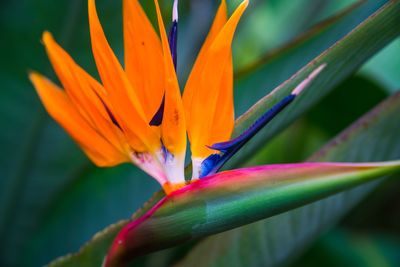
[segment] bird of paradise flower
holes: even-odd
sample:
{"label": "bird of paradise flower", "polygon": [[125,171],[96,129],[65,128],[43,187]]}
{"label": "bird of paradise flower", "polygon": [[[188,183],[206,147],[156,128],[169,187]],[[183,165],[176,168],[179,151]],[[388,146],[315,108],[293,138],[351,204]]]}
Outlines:
{"label": "bird of paradise flower", "polygon": [[[351,164],[347,163],[313,163],[267,166],[239,170],[215,175],[232,156],[263,127],[296,98],[318,75],[327,65],[321,64],[287,96],[272,107],[239,136],[230,140],[234,125],[232,43],[234,32],[250,0],[243,0],[228,19],[226,1],[222,0],[209,33],[201,49],[181,95],[176,72],[177,58],[178,0],[174,0],[172,25],[169,36],[166,32],[158,1],[154,1],[158,18],[159,37],[137,0],[123,0],[124,25],[125,67],[121,65],[108,43],[98,17],[94,0],[88,0],[90,33],[93,54],[102,83],[100,83],[79,66],[56,42],[48,31],[43,34],[43,42],[52,65],[62,85],[63,90],[39,73],[30,72],[30,78],[48,112],[72,137],[95,164],[104,167],[131,162],[156,179],[162,186],[167,196],[139,220],[133,222],[122,229],[115,240],[105,263],[106,267],[118,265],[126,261],[126,257],[136,246],[131,244],[133,230],[145,220],[154,215],[161,206],[180,195],[184,196],[188,191],[219,190],[221,186],[227,189],[233,186],[252,187],[262,185],[265,176],[278,173],[308,178],[324,173],[331,175],[343,172],[365,172],[365,177],[376,174],[379,167],[388,167],[383,173],[398,167],[399,163]],[[192,177],[185,180],[184,169],[187,140],[187,135],[190,142],[192,165]]]}
{"label": "bird of paradise flower", "polygon": [[193,168],[191,181],[216,172],[238,148],[294,99],[308,83],[323,69],[324,65],[316,69],[305,82],[295,89],[291,95],[281,101],[261,118],[248,130],[234,140],[229,141],[234,125],[233,82],[233,70],[231,44],[236,27],[249,2],[245,0],[239,5],[231,17],[227,19],[227,7],[225,1],[221,3],[208,36],[198,56],[181,97],[176,73],[177,47],[177,29],[178,23],[177,0],[174,5],[173,25],[168,38],[157,1],[155,1],[161,38],[161,42],[138,1],[124,1],[124,25],[125,69],[121,66],[106,40],[97,15],[94,1],[89,1],[89,18],[93,53],[103,85],[99,83],[79,66],[56,42],[48,31],[43,34],[43,42],[53,67],[63,86],[64,91],[38,73],[32,72],[30,77],[49,114],[65,128],[81,147],[88,157],[98,166],[112,166],[126,162],[132,162],[157,180],[167,194],[186,185],[184,174],[184,162],[186,150],[186,132],[190,140]]}

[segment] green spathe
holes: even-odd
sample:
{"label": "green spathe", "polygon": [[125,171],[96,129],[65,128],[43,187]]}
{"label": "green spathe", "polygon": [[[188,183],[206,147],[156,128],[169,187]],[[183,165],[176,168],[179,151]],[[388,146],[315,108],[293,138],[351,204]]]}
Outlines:
{"label": "green spathe", "polygon": [[205,236],[221,232],[278,214],[284,211],[295,208],[352,187],[400,170],[400,161],[376,163],[309,163],[269,165],[228,171],[213,175],[197,181],[161,199],[156,205],[140,218],[126,225],[117,236],[109,252],[105,266],[123,266],[136,256],[162,249]]}

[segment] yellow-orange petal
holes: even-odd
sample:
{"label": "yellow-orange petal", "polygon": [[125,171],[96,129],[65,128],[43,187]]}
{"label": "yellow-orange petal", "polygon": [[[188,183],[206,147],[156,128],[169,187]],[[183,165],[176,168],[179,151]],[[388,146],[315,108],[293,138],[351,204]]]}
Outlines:
{"label": "yellow-orange petal", "polygon": [[[218,114],[213,118],[212,125],[212,130],[208,139],[206,142],[211,145],[217,142],[226,141],[230,139],[234,126],[234,118],[235,120],[234,111],[233,84],[233,70],[232,53],[230,52],[228,61],[226,64],[224,72],[222,75],[221,82],[219,86],[219,92],[216,106],[218,110]],[[222,0],[220,7],[222,15],[218,19],[218,12],[217,15],[216,20],[212,25],[217,25],[214,30],[212,28],[210,34],[212,34],[209,42],[207,37],[206,44],[207,45],[205,49],[207,51],[222,27],[227,22],[227,13],[225,0]],[[204,146],[202,146],[198,156],[207,156],[213,151]],[[218,30],[218,27],[225,21],[225,22]]]}
{"label": "yellow-orange petal", "polygon": [[129,158],[118,150],[103,137],[94,129],[93,129],[74,107],[66,94],[59,88],[57,86],[41,75],[33,72],[29,76],[37,91],[47,111],[53,119],[57,121],[72,137],[81,147],[87,156],[98,166],[113,166],[124,162],[128,162]]}
{"label": "yellow-orange petal", "polygon": [[123,0],[124,46],[125,70],[130,81],[137,90],[137,94],[142,104],[143,109],[149,123],[158,109],[160,105],[164,92],[164,76],[163,59],[162,49],[160,40],[152,25],[143,10],[138,0]]}
{"label": "yellow-orange petal", "polygon": [[163,65],[165,73],[165,103],[163,119],[161,127],[162,131],[162,138],[164,146],[173,154],[184,154],[186,150],[186,129],[185,120],[182,101],[175,69],[170,51],[170,49],[166,32],[158,2],[158,0],[154,0],[156,8],[159,28],[163,50],[163,57],[164,63]]}
{"label": "yellow-orange petal", "polygon": [[88,0],[89,12],[89,21],[92,49],[96,64],[102,81],[105,88],[117,120],[127,137],[129,143],[134,150],[138,152],[153,151],[158,151],[161,145],[159,140],[159,136],[154,129],[150,127],[146,116],[136,90],[133,88],[117,58],[113,52],[107,41],[98,17],[95,4],[95,0]]}
{"label": "yellow-orange petal", "polygon": [[222,0],[212,24],[211,28],[194,64],[191,72],[186,83],[183,95],[183,102],[186,119],[186,123],[188,131],[189,138],[190,140],[190,135],[191,123],[197,123],[193,120],[191,120],[190,112],[193,99],[193,96],[196,91],[197,87],[200,82],[201,76],[199,75],[204,67],[206,61],[209,48],[217,35],[225,24],[227,20],[227,10],[226,1]]}
{"label": "yellow-orange petal", "polygon": [[[211,145],[218,142],[227,141],[230,139],[234,128],[235,117],[234,112],[233,82],[233,69],[232,56],[230,56],[226,67],[222,76],[221,82],[219,86],[220,90],[217,100],[216,108],[217,110],[216,114],[213,119],[212,124],[212,129],[209,137],[206,144]],[[203,147],[204,151],[209,153],[215,151]],[[203,155],[207,156],[210,154],[205,154]]]}
{"label": "yellow-orange petal", "polygon": [[119,128],[113,123],[111,118],[107,111],[105,106],[107,101],[105,95],[103,94],[104,99],[100,99],[103,89],[92,77],[76,64],[72,58],[59,46],[53,38],[50,33],[46,32],[43,35],[43,42],[53,67],[63,86],[71,102],[75,107],[76,109],[89,124],[93,128],[113,145],[123,153],[127,153],[126,148],[126,143]]}
{"label": "yellow-orange petal", "polygon": [[211,30],[194,66],[186,85],[183,99],[187,121],[187,125],[189,137],[191,143],[192,157],[197,158],[203,158],[214,152],[205,146],[229,139],[233,128],[234,120],[233,93],[233,73],[231,47],[234,33],[241,17],[248,4],[248,0],[244,0],[237,8],[227,22],[226,19],[226,4],[223,0],[218,11]]}

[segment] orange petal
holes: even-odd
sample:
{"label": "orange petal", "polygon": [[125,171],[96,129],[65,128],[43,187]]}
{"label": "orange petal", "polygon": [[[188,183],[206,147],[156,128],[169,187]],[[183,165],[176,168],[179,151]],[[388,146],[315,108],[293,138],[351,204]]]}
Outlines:
{"label": "orange petal", "polygon": [[50,33],[46,32],[43,35],[43,42],[53,67],[63,86],[70,100],[82,117],[84,117],[91,127],[95,129],[119,150],[124,154],[126,151],[125,146],[126,140],[123,139],[120,130],[113,122],[106,110],[104,101],[99,98],[104,89],[88,74],[76,64],[73,60],[54,40]]}
{"label": "orange petal", "polygon": [[133,88],[117,58],[113,52],[107,41],[97,15],[95,4],[95,0],[88,0],[89,10],[89,19],[92,48],[96,64],[105,89],[109,98],[117,120],[127,136],[129,143],[134,150],[138,152],[155,151],[159,149],[161,145],[157,134],[149,125],[136,90]]}
{"label": "orange petal", "polygon": [[186,122],[188,130],[189,137],[190,139],[190,135],[191,123],[197,123],[189,118],[191,118],[190,113],[194,94],[201,78],[199,74],[204,67],[207,58],[207,54],[210,47],[215,38],[225,24],[227,20],[227,10],[226,1],[222,0],[208,35],[201,49],[194,65],[185,86],[183,97],[183,102],[186,118]]}
{"label": "orange petal", "polygon": [[138,0],[123,0],[124,19],[124,24],[125,68],[128,77],[134,87],[137,88],[137,95],[141,102],[148,121],[150,121],[158,109],[160,105],[164,92],[164,70],[161,66],[163,65],[163,57],[161,44],[159,38],[143,10]]}
{"label": "orange petal", "polygon": [[193,157],[204,158],[214,152],[205,146],[229,139],[233,128],[234,120],[233,93],[233,71],[231,45],[237,25],[242,15],[248,4],[248,0],[246,0],[241,3],[226,23],[226,2],[222,1],[212,27],[193,68],[186,85],[183,99],[188,126],[188,131]]}
{"label": "orange petal", "polygon": [[[230,56],[224,71],[219,87],[220,91],[218,97],[216,107],[216,112],[212,122],[212,130],[210,131],[210,135],[206,143],[207,145],[211,145],[218,142],[224,141],[228,141],[231,137],[233,131],[235,119],[234,110],[233,83],[233,69],[232,56]],[[207,156],[212,152],[216,153],[206,147],[202,146],[201,150],[202,149],[208,152],[205,156]]]}
{"label": "orange petal", "polygon": [[93,128],[89,124],[80,114],[75,108],[65,93],[59,88],[47,79],[39,74],[35,73],[30,73],[30,78],[36,89],[47,111],[73,138],[81,147],[90,159],[98,166],[112,166],[129,161],[128,157],[113,146]]}
{"label": "orange petal", "polygon": [[161,127],[162,127],[162,137],[163,143],[170,152],[174,154],[184,154],[186,149],[186,129],[185,120],[182,101],[177,78],[171,54],[167,36],[158,2],[158,0],[154,0],[156,7],[159,29],[162,41],[165,77],[165,105],[163,119]]}

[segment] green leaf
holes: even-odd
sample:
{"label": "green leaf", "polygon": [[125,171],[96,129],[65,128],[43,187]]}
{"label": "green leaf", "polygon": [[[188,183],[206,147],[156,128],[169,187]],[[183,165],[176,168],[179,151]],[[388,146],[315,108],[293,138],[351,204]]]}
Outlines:
{"label": "green leaf", "polygon": [[[109,247],[116,235],[121,229],[124,226],[128,223],[128,220],[122,220],[110,226],[98,233],[86,244],[82,247],[78,253],[74,254],[67,255],[58,259],[54,261],[48,265],[49,267],[54,266],[99,266],[102,264],[104,256],[108,252]],[[143,215],[144,212],[149,209],[159,201],[164,195],[157,192],[147,203],[144,204],[143,208],[137,211],[131,218],[136,219]],[[27,261],[26,264],[30,264]]]}
{"label": "green leaf", "polygon": [[377,232],[367,233],[369,234],[353,232],[343,229],[337,229],[324,236],[300,261],[296,262],[296,266],[304,266],[311,267],[323,265],[329,267],[342,266],[369,267],[380,266],[399,266],[400,262],[400,256],[398,252],[400,248],[400,240],[398,236],[387,233]]}
{"label": "green leaf", "polygon": [[[0,236],[7,246],[2,246],[0,253],[0,265],[16,265],[26,237],[38,223],[35,214],[46,206],[72,176],[86,167],[87,162],[71,141],[56,128],[47,120],[27,79],[27,69],[34,66],[43,69],[47,66],[40,58],[45,56],[39,41],[40,31],[49,26],[53,29],[62,29],[63,19],[54,14],[64,13],[68,16],[80,16],[79,1],[71,1],[71,6],[65,2],[61,3],[50,3],[45,7],[31,1],[21,10],[21,3],[11,2],[2,4],[0,11],[2,33],[7,41],[0,43],[0,50],[2,61],[0,68],[0,77],[4,90],[1,90],[0,123],[5,130],[0,133],[2,152],[0,156],[2,178],[0,180]],[[37,20],[46,8],[51,8],[55,12],[47,15],[45,19]],[[27,49],[26,42],[31,39],[37,41]],[[19,15],[15,17],[15,10],[20,10]],[[65,32],[64,40],[68,38],[69,33]],[[42,183],[40,179],[46,179],[46,183]],[[64,170],[61,174],[55,171]],[[42,166],[52,166],[43,169]],[[53,157],[47,155],[58,155]]]}
{"label": "green leaf", "polygon": [[[96,233],[108,225],[129,217],[132,210],[138,209],[151,195],[155,191],[160,187],[154,180],[146,177],[137,169],[129,165],[125,165],[104,170],[92,167],[78,175],[79,179],[68,184],[63,189],[39,214],[35,214],[36,218],[41,219],[40,228],[30,235],[21,253],[25,256],[18,261],[24,266],[33,266],[37,264],[43,265],[60,255],[64,255],[77,250]],[[60,229],[63,229],[64,236],[60,245]],[[42,248],[46,248],[45,253]]]}
{"label": "green leaf", "polygon": [[[241,25],[237,32],[233,47],[234,59],[234,65],[238,68],[242,68],[249,69],[245,66],[259,61],[268,50],[268,55],[275,54],[276,50],[283,50],[279,47],[298,35],[307,38],[316,33],[315,31],[321,32],[326,27],[338,20],[352,10],[365,1],[364,0],[358,1],[357,0],[339,4],[340,1],[330,2],[325,2],[309,0],[299,0],[295,2],[288,0],[270,0],[268,3],[264,1],[257,0],[252,1],[246,12],[251,15],[244,16],[241,20]],[[295,45],[297,38],[289,42]],[[293,17],[297,17],[296,24],[293,23]],[[269,30],[265,30],[267,26]]]}
{"label": "green leaf", "polygon": [[113,243],[107,257],[105,267],[124,266],[136,256],[163,249],[231,229],[290,210],[341,191],[379,178],[385,175],[400,171],[400,160],[378,163],[355,164],[351,163],[309,163],[266,165],[249,168],[231,170],[206,177],[190,184],[180,190],[176,191],[162,199],[150,210],[140,218],[129,223],[120,231]]}
{"label": "green leaf", "polygon": [[[333,224],[365,196],[376,184],[372,184],[356,188],[286,213],[259,222],[208,238],[200,242],[177,266],[191,266],[201,258],[205,266],[279,266],[286,264],[303,251],[317,235]],[[400,158],[400,141],[398,137],[400,133],[400,125],[398,121],[398,114],[400,110],[400,92],[388,99],[352,125],[309,159],[313,161],[376,161]],[[204,258],[205,251],[209,251],[212,247],[212,254],[208,253],[208,257]]]}
{"label": "green leaf", "polygon": [[362,73],[370,77],[375,79],[381,83],[385,85],[389,92],[397,91],[400,87],[400,81],[397,77],[398,70],[400,69],[400,38],[394,41],[381,52],[377,55],[372,58],[361,70]]}
{"label": "green leaf", "polygon": [[[270,107],[292,91],[299,82],[305,79],[310,72],[325,62],[327,66],[297,100],[277,117],[234,157],[228,165],[228,169],[239,165],[253,154],[255,150],[314,104],[333,89],[336,85],[358,69],[364,62],[397,37],[400,33],[400,28],[396,26],[400,23],[400,1],[390,1],[348,34],[305,66],[292,77],[272,92],[260,100],[237,120],[234,135],[236,136],[246,129],[262,114]],[[268,75],[277,76],[276,71],[282,71],[282,67],[292,61],[287,60],[286,56],[293,60],[293,64],[298,66],[291,53],[284,54],[280,57],[255,69],[250,73],[239,80],[239,91],[235,97],[242,99],[249,99],[255,96],[265,95],[266,82]],[[294,54],[300,57],[308,57],[305,53],[310,50],[311,44],[316,45],[316,41],[307,40],[301,50]],[[369,1],[366,5],[376,5],[376,1]],[[252,94],[246,93],[251,89]],[[286,69],[292,70],[291,66]],[[284,73],[279,75],[289,75]],[[242,88],[247,88],[246,92]]]}

